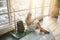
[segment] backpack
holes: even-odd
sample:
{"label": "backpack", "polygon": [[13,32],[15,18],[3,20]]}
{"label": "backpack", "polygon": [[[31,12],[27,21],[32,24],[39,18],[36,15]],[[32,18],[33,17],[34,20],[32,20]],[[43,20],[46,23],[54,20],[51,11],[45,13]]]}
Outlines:
{"label": "backpack", "polygon": [[23,33],[24,32],[24,28],[23,21],[18,21],[17,24],[17,32],[19,33]]}

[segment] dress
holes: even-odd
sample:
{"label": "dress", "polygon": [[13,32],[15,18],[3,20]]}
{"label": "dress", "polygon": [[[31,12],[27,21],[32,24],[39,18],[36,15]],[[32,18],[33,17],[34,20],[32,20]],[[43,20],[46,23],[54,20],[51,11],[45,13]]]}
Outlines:
{"label": "dress", "polygon": [[[32,24],[29,26],[27,26],[27,30],[30,31],[35,31],[36,29],[36,25],[39,21],[37,20],[38,19],[34,20],[33,24]],[[31,21],[31,20],[30,19],[30,21]]]}

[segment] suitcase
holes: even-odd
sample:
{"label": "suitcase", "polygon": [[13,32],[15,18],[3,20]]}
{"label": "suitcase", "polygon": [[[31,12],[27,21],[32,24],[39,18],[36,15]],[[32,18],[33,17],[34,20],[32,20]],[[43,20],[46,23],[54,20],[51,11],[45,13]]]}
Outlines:
{"label": "suitcase", "polygon": [[17,24],[17,32],[19,33],[23,33],[24,32],[24,28],[23,21],[18,21]]}

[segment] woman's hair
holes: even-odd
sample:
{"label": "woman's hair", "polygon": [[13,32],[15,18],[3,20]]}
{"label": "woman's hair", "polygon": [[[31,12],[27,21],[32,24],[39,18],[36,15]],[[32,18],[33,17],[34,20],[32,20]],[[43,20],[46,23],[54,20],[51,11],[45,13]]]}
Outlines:
{"label": "woman's hair", "polygon": [[29,25],[31,24],[29,21],[31,17],[32,14],[30,13],[28,13],[26,18],[25,21],[26,24]]}
{"label": "woman's hair", "polygon": [[30,19],[32,14],[30,13],[28,13],[26,19],[27,20],[29,20]]}

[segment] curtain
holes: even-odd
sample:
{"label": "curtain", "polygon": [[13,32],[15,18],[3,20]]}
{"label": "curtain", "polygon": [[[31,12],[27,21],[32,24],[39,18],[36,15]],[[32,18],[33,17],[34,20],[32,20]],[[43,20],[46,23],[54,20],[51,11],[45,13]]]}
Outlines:
{"label": "curtain", "polygon": [[52,0],[51,2],[50,11],[49,15],[53,17],[58,17],[59,13],[59,1],[57,0]]}

